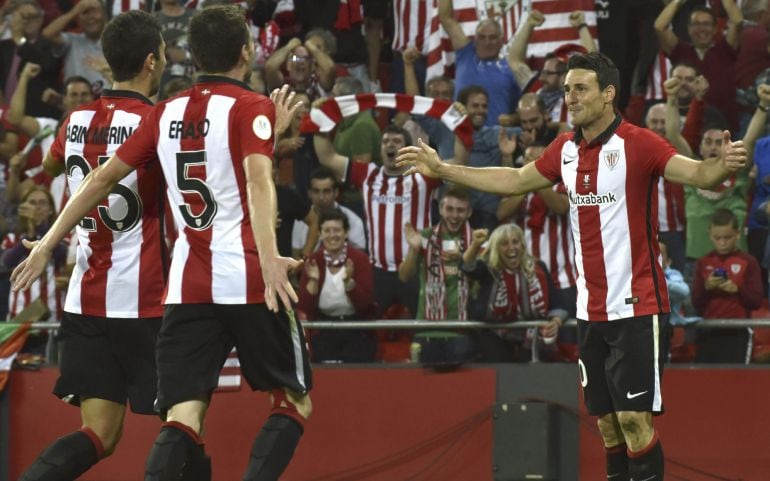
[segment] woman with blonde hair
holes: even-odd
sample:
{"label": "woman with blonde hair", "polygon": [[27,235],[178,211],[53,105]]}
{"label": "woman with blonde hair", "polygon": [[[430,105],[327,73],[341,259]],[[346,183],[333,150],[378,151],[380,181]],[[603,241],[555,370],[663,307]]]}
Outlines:
{"label": "woman with blonde hair", "polygon": [[548,324],[541,329],[539,337],[536,329],[524,330],[478,330],[476,342],[481,362],[522,362],[531,358],[531,343],[538,338],[548,343],[553,342],[563,321],[567,318],[567,312],[559,306],[552,306],[550,301],[551,279],[543,262],[532,257],[527,251],[522,229],[514,224],[504,224],[497,227],[490,236],[487,248],[480,254],[482,246],[487,239],[486,230],[475,231],[469,248],[463,257],[463,270],[477,285],[473,288],[469,308],[469,318],[490,323],[505,323],[518,321],[548,319]]}

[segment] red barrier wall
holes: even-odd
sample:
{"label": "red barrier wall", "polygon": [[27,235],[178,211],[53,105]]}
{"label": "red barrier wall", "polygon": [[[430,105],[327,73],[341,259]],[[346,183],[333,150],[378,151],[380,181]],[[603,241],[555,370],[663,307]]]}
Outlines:
{"label": "red barrier wall", "polygon": [[[312,391],[315,411],[292,464],[284,477],[284,481],[491,481],[492,425],[488,410],[495,402],[496,372],[493,368],[469,369],[449,374],[435,374],[416,369],[347,369],[323,368],[315,370],[317,390]],[[667,479],[767,481],[770,477],[770,369],[668,369],[664,377],[664,400],[667,414],[656,419],[667,457]],[[78,426],[78,411],[59,402],[49,393],[57,372],[47,368],[40,372],[14,372],[10,380],[11,410],[11,479],[16,479],[23,467],[27,466],[48,442]],[[213,454],[215,481],[235,481],[241,478],[253,437],[267,414],[266,397],[244,391],[216,394],[207,423],[207,449]],[[137,480],[142,478],[144,460],[159,427],[156,418],[131,415],[127,420],[123,441],[114,456],[100,463],[82,479],[93,481]],[[603,451],[591,419],[586,418],[580,433],[580,481],[604,480]],[[719,478],[699,473],[681,465],[686,465]]]}

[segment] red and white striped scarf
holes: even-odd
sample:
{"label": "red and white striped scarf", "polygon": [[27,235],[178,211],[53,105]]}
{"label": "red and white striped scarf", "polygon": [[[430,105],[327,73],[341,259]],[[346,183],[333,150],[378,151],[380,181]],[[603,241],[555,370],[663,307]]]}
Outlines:
{"label": "red and white striped scarf", "polygon": [[324,102],[320,109],[314,107],[302,121],[300,128],[301,133],[330,132],[344,118],[372,108],[388,108],[407,113],[426,115],[438,119],[458,136],[469,150],[473,143],[473,127],[468,117],[463,115],[455,108],[451,102],[419,96],[414,96],[403,94],[379,93],[377,94],[360,94],[331,98]]}
{"label": "red and white striped scarf", "polygon": [[[433,227],[430,237],[427,242],[425,257],[426,276],[425,295],[425,320],[445,320],[447,315],[446,291],[444,261],[442,257],[443,247],[443,240],[441,234],[442,222]],[[467,320],[467,304],[469,288],[466,276],[458,268],[457,304],[458,320]],[[463,229],[463,233],[459,238],[460,245],[459,250],[461,254],[466,250],[470,243],[471,235],[471,229],[469,223],[465,222]]]}

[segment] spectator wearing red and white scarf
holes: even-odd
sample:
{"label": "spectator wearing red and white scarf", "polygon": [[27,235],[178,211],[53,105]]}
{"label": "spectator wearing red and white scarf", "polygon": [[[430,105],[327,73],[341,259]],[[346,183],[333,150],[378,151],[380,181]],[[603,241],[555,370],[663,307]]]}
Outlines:
{"label": "spectator wearing red and white scarf", "polygon": [[[469,278],[481,285],[469,305],[469,317],[474,320],[505,323],[526,320],[549,319],[548,324],[539,331],[542,338],[554,338],[567,315],[567,311],[554,305],[551,299],[552,283],[544,264],[530,255],[526,247],[523,230],[515,224],[505,224],[496,228],[490,236],[488,246],[478,259],[485,236],[475,235],[470,248],[464,257],[462,269]],[[504,330],[500,331],[479,331],[475,340],[481,362],[502,362],[527,361],[530,357],[529,347],[533,339],[538,336],[535,330],[528,331],[526,335],[520,330]]]}

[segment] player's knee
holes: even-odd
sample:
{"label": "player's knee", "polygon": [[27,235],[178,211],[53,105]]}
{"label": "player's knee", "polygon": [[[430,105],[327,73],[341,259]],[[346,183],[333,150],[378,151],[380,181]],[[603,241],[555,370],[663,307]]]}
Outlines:
{"label": "player's knee", "polygon": [[604,416],[599,417],[597,421],[597,425],[606,447],[607,446],[612,446],[620,444],[624,441],[620,432],[619,431],[619,427],[617,423],[617,419],[614,414],[609,414]]}
{"label": "player's knee", "polygon": [[624,434],[642,434],[652,429],[652,426],[648,426],[648,414],[643,412],[634,412],[627,411],[623,412],[618,412],[617,415],[618,422]]}
{"label": "player's knee", "polygon": [[103,449],[101,457],[104,458],[111,456],[114,452],[122,436],[123,427],[123,423],[113,423],[105,422],[101,423],[97,422],[92,422],[83,426],[89,429],[98,437]]}
{"label": "player's knee", "polygon": [[293,418],[302,424],[305,420],[309,419],[312,409],[312,403],[309,394],[302,394],[286,389],[275,389],[270,392],[272,405],[271,414],[282,414]]}

